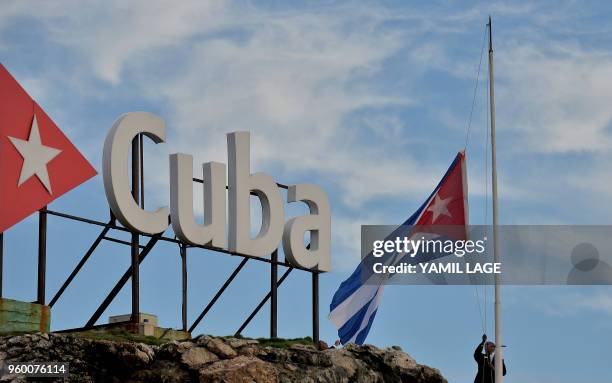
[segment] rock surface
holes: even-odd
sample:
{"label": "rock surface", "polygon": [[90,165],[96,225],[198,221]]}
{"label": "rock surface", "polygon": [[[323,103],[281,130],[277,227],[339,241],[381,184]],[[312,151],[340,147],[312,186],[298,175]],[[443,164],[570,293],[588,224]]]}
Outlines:
{"label": "rock surface", "polygon": [[[70,382],[256,382],[260,383],[279,382],[376,382],[447,383],[437,369],[418,364],[415,360],[396,346],[382,350],[370,345],[349,345],[342,349],[316,350],[314,346],[297,344],[284,348],[275,348],[259,344],[256,340],[202,336],[187,342],[170,342],[155,347],[141,343],[86,339],[80,337],[55,334],[30,334],[10,337],[0,337],[0,362],[56,361],[70,362]],[[0,382],[26,382],[25,378],[7,375],[0,378]]]}

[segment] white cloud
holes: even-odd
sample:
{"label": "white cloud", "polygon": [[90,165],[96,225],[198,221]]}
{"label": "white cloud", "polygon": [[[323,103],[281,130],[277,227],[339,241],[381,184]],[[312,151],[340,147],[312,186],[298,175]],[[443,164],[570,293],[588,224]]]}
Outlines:
{"label": "white cloud", "polygon": [[[427,170],[405,156],[390,158],[383,147],[372,147],[357,138],[356,128],[342,124],[345,118],[353,112],[366,108],[382,108],[392,105],[409,106],[413,101],[405,96],[382,93],[371,82],[372,76],[379,74],[385,61],[403,47],[408,36],[396,28],[386,28],[382,24],[396,16],[384,8],[351,4],[308,9],[280,10],[263,9],[242,3],[186,1],[175,4],[161,1],[103,3],[84,7],[77,2],[67,1],[61,4],[43,3],[31,14],[31,4],[13,3],[12,16],[34,18],[45,28],[49,41],[75,51],[87,66],[77,67],[80,72],[92,71],[100,78],[116,86],[126,79],[142,97],[166,103],[171,114],[166,116],[173,141],[169,143],[170,151],[179,150],[195,154],[197,161],[225,159],[223,133],[235,130],[251,130],[253,139],[253,159],[256,164],[266,163],[280,166],[278,177],[286,177],[295,172],[310,172],[331,179],[345,191],[345,203],[356,207],[373,197],[391,195],[422,188],[421,183],[402,174],[421,175]],[[166,177],[163,170],[155,183],[166,185]],[[374,183],[384,184],[385,188],[373,187]]]}
{"label": "white cloud", "polygon": [[612,111],[607,102],[612,96],[612,52],[585,48],[577,44],[562,42],[545,44],[525,43],[516,41],[498,50],[499,63],[500,95],[498,99],[504,128],[518,131],[523,137],[523,142],[531,151],[551,153],[611,151],[612,143],[609,128],[612,121]]}
{"label": "white cloud", "polygon": [[[329,13],[300,11],[279,14],[255,12],[235,17],[236,24],[224,23],[233,32],[191,42],[191,53],[180,69],[162,79],[139,83],[146,95],[168,101],[172,114],[169,119],[176,134],[172,146],[196,155],[197,161],[225,159],[224,133],[236,130],[252,131],[252,157],[256,167],[264,163],[278,166],[280,179],[286,179],[296,172],[313,172],[318,177],[326,177],[343,189],[346,204],[355,207],[376,196],[394,195],[421,187],[421,183],[405,174],[424,174],[408,157],[391,155],[382,147],[374,147],[358,139],[356,128],[344,125],[344,119],[353,112],[366,108],[380,108],[391,105],[411,105],[411,99],[377,92],[369,83],[371,76],[381,71],[382,63],[402,46],[402,34],[378,28],[381,20],[356,7],[352,12],[347,8],[332,9]],[[360,28],[353,29],[348,26],[359,21]],[[374,187],[375,182],[386,187]]]}
{"label": "white cloud", "polygon": [[[168,3],[164,1],[111,2],[83,5],[72,0],[61,3],[37,3],[35,13],[30,2],[10,2],[0,17],[0,30],[23,18],[34,18],[45,31],[47,42],[66,48],[83,62],[69,64],[75,68],[70,87],[97,86],[90,73],[123,93],[128,87],[138,99],[158,105],[168,123],[168,144],[151,150],[162,153],[179,151],[194,154],[196,163],[226,160],[225,133],[235,130],[251,130],[253,169],[270,171],[280,181],[324,182],[335,191],[335,220],[348,225],[355,213],[379,198],[421,200],[444,172],[445,164],[423,160],[401,148],[416,144],[409,139],[413,122],[386,110],[390,108],[407,109],[416,105],[432,113],[449,132],[461,130],[467,114],[460,115],[451,99],[430,98],[427,106],[422,102],[428,90],[411,86],[426,75],[443,71],[464,84],[472,80],[478,58],[456,53],[458,38],[481,28],[489,10],[501,18],[521,17],[521,27],[504,31],[496,42],[498,127],[522,144],[521,154],[609,151],[610,140],[606,131],[612,115],[605,103],[610,98],[611,54],[557,38],[544,47],[533,35],[533,22],[544,27],[567,21],[567,14],[552,13],[543,18],[532,5],[509,6],[495,3],[488,9],[478,7],[446,13],[427,9],[389,9],[374,5],[352,4],[278,10],[229,1]],[[522,169],[511,169],[499,179],[508,181],[499,186],[504,196],[523,199],[550,194],[546,191],[534,192],[534,185],[560,185],[543,179],[539,173],[537,183]],[[156,186],[162,199],[167,192],[167,161],[164,155],[150,163],[147,182]],[[401,87],[382,85],[388,61],[402,61]],[[33,76],[26,86],[42,90],[46,98],[53,86]],[[481,193],[483,180],[471,175],[471,195]],[[347,118],[362,111],[357,127]],[[478,53],[481,40],[473,41],[473,50]],[[502,145],[502,156],[511,149]]]}
{"label": "white cloud", "polygon": [[[62,45],[79,51],[98,76],[116,85],[121,81],[122,71],[126,63],[134,60],[145,61],[150,59],[148,54],[159,49],[181,43],[198,34],[204,34],[219,28],[225,18],[226,1],[191,1],[171,2],[159,0],[125,2],[121,1],[114,1],[84,5],[77,1],[66,1],[62,3],[37,3],[37,12],[27,14],[38,18],[45,26],[49,34],[49,39]],[[28,6],[24,4],[24,8],[31,8],[32,4]]]}
{"label": "white cloud", "polygon": [[607,287],[584,287],[580,287],[584,292],[577,292],[577,287],[566,287],[562,289],[558,289],[553,292],[548,288],[531,289],[532,302],[534,308],[548,315],[563,318],[594,313],[601,315],[612,316],[612,300]]}

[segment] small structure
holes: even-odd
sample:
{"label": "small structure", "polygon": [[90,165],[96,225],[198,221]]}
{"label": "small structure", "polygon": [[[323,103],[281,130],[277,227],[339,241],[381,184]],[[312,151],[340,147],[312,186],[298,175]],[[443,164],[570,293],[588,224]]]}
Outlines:
{"label": "small structure", "polygon": [[50,330],[50,320],[51,312],[49,306],[28,302],[19,301],[10,299],[0,298],[0,334],[28,332],[43,332],[48,333]]}
{"label": "small structure", "polygon": [[110,328],[123,327],[124,325],[127,329],[131,329],[140,335],[151,336],[161,339],[176,340],[183,340],[192,338],[190,332],[186,331],[176,330],[169,328],[164,328],[158,327],[158,320],[157,315],[145,313],[139,313],[138,318],[138,328],[136,329],[131,321],[131,314],[111,316],[110,315],[108,324]]}
{"label": "small structure", "polygon": [[[144,313],[139,313],[138,324],[139,325],[138,332],[140,335],[151,336],[155,336],[155,329],[157,326],[158,320],[156,315]],[[126,315],[109,316],[109,324],[114,324],[124,322],[130,322],[131,314],[124,314]]]}

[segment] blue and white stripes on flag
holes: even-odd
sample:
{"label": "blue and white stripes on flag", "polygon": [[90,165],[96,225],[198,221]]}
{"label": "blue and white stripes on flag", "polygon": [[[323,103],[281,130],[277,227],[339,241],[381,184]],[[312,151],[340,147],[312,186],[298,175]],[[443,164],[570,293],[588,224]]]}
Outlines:
{"label": "blue and white stripes on flag", "polygon": [[[343,281],[333,297],[330,307],[330,311],[329,318],[334,325],[338,330],[338,335],[342,344],[352,343],[363,344],[368,334],[378,309],[385,285],[382,282],[378,284],[366,283],[367,277],[365,277],[366,273],[371,273],[369,266],[370,262],[362,261],[347,280]],[[409,219],[401,226],[413,225],[425,206],[425,203],[419,210]],[[395,237],[395,232],[388,237]],[[376,281],[383,281],[377,277]],[[367,257],[372,257],[371,253]]]}
{"label": "blue and white stripes on flag", "polygon": [[[373,256],[371,252],[363,259],[349,278],[342,282],[331,300],[329,318],[338,330],[338,334],[342,344],[352,343],[363,344],[369,332],[379,307],[384,288],[384,279],[379,277],[373,282],[368,283],[369,277],[373,272],[371,268]],[[405,226],[426,225],[467,225],[467,186],[465,170],[465,154],[461,151],[455,158],[453,162],[440,182],[431,194],[415,213],[391,234],[387,238],[392,240],[402,234],[398,230],[405,230]],[[440,200],[449,202],[444,216],[437,214],[431,214],[435,206]]]}

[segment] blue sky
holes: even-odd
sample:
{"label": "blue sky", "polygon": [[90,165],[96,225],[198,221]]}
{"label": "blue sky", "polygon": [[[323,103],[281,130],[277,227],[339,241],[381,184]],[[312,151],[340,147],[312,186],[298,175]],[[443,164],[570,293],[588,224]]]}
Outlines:
{"label": "blue sky", "polygon": [[[464,142],[487,15],[494,17],[500,206],[500,221],[505,224],[609,224],[611,183],[607,182],[612,151],[610,128],[612,85],[612,8],[604,2],[485,2],[481,3],[427,2],[412,4],[401,2],[310,2],[289,7],[280,2],[185,1],[175,4],[157,1],[88,3],[69,1],[36,3],[7,1],[0,4],[0,60],[100,171],[103,137],[120,113],[142,109],[163,116],[168,127],[166,144],[146,147],[146,200],[150,207],[167,203],[167,153],[193,153],[196,163],[212,160],[226,162],[225,134],[239,129],[252,132],[252,168],[285,183],[306,181],[321,184],[330,196],[333,214],[333,271],[321,277],[321,338],[334,341],[335,330],[325,317],[332,293],[359,260],[359,225],[401,223],[421,204]],[[513,287],[503,290],[505,339],[509,382],[547,382],[606,381],[612,374],[606,353],[612,337],[612,290],[602,287]],[[436,367],[452,382],[469,381],[476,371],[470,354],[483,332],[473,287],[388,287],[368,341],[379,346],[398,344],[419,361]],[[53,329],[82,326],[130,262],[128,249],[108,242],[101,247],[53,310]],[[142,310],[158,314],[162,326],[180,326],[180,265],[177,246],[161,244],[142,265]],[[232,334],[268,288],[267,265],[249,263],[222,301],[195,332]],[[32,216],[5,234],[5,296],[25,300],[36,299],[36,219]],[[97,228],[49,218],[48,297],[52,296],[97,234]],[[192,250],[189,255],[189,317],[192,321],[240,260],[221,255]],[[485,83],[480,83],[468,147],[470,222],[485,223]],[[280,291],[279,336],[300,337],[310,333],[309,276],[293,272]],[[50,208],[106,221],[109,213],[99,176],[52,204]],[[244,335],[267,336],[268,311],[264,309]],[[128,286],[104,315],[129,313]],[[492,332],[492,311],[488,314],[487,332]]]}

